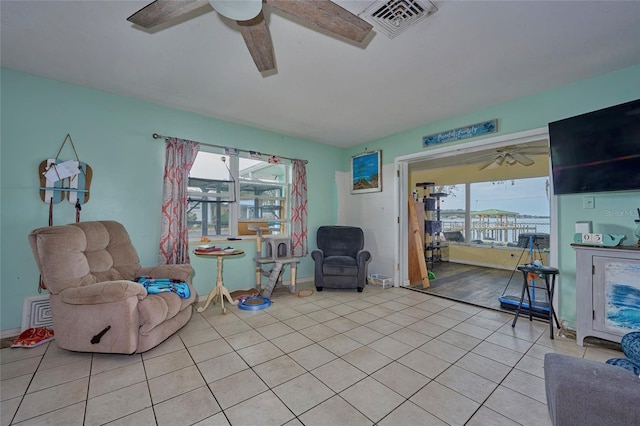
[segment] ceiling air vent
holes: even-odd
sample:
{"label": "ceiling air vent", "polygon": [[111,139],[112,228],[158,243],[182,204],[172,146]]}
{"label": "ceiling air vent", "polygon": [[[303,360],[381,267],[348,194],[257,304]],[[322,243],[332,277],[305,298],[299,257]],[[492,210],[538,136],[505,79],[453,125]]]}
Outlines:
{"label": "ceiling air vent", "polygon": [[438,10],[434,3],[428,0],[390,0],[386,1],[377,1],[367,8],[360,16],[368,21],[390,38],[393,38],[411,26],[434,13]]}

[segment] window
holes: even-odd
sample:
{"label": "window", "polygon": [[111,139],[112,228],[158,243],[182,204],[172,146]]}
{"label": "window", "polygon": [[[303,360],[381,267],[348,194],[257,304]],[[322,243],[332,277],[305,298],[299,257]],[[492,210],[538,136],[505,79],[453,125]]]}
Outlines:
{"label": "window", "polygon": [[451,242],[469,242],[473,244],[484,244],[514,246],[519,246],[521,238],[532,235],[542,239],[546,235],[547,246],[550,229],[549,204],[549,188],[548,177],[539,177],[486,182],[464,183],[442,187],[442,191],[450,195],[442,200],[442,209],[443,231],[446,239]]}
{"label": "window", "polygon": [[189,183],[188,222],[190,239],[199,239],[203,237],[219,237],[237,235],[254,235],[256,227],[262,228],[267,233],[288,233],[289,211],[289,200],[291,176],[291,164],[272,164],[263,160],[240,155],[232,156],[206,151],[201,149],[190,171]]}
{"label": "window", "polygon": [[441,216],[443,223],[443,231],[444,237],[447,241],[457,243],[464,243],[468,241],[468,236],[466,229],[467,218],[466,199],[467,185],[463,183],[464,184],[446,185],[434,188],[434,192],[438,192],[447,194],[447,196],[441,199]]}

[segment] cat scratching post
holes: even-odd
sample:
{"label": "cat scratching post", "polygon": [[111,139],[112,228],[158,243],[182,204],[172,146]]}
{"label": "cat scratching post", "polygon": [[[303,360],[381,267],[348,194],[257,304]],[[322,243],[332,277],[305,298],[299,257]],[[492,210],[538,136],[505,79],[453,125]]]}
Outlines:
{"label": "cat scratching post", "polygon": [[[262,236],[263,229],[253,225],[249,230],[255,230],[257,235],[256,242],[256,256],[253,260],[256,262],[256,287],[259,291],[262,287],[261,282],[263,275],[269,277],[268,283],[262,292],[263,297],[269,298],[286,266],[290,264],[291,280],[289,291],[295,295],[296,269],[299,260],[291,257],[291,241],[289,237],[281,236]],[[265,264],[274,264],[273,268],[269,271],[263,270],[261,266]],[[262,255],[263,241],[265,245],[265,256]]]}

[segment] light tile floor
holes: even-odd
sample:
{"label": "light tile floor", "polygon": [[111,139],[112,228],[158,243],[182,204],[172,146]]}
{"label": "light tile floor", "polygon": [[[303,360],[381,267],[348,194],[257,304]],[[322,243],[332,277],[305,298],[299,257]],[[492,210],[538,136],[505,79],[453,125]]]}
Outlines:
{"label": "light tile floor", "polygon": [[201,314],[195,312],[187,326],[156,348],[141,355],[79,354],[58,349],[54,342],[31,349],[1,349],[1,425],[286,425],[550,425],[544,392],[543,355],[552,351],[603,361],[621,353],[598,347],[578,347],[575,340],[559,337],[550,341],[547,323],[520,318],[514,330],[511,326],[513,315],[458,303],[402,288],[383,289],[367,285],[364,292],[328,290],[301,299],[283,292],[274,293],[273,306],[261,311],[242,311],[232,306],[225,316],[215,304]]}

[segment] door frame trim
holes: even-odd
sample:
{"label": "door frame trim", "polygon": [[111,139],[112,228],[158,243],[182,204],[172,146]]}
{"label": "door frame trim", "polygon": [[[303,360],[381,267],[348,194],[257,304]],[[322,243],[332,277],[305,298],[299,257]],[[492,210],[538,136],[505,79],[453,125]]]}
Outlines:
{"label": "door frame trim", "polygon": [[[548,126],[534,129],[467,142],[451,145],[445,144],[436,146],[427,150],[407,155],[396,157],[394,161],[394,168],[396,172],[394,176],[394,212],[397,219],[397,224],[395,228],[394,249],[394,262],[396,266],[394,273],[394,286],[408,286],[408,248],[406,243],[408,232],[408,202],[412,188],[408,188],[409,178],[409,164],[427,159],[431,160],[453,156],[465,153],[471,153],[513,145],[532,142],[543,139],[549,140]],[[549,159],[550,199],[550,263],[558,266],[558,253],[557,230],[558,222],[556,197],[553,196],[553,189],[550,157]]]}

